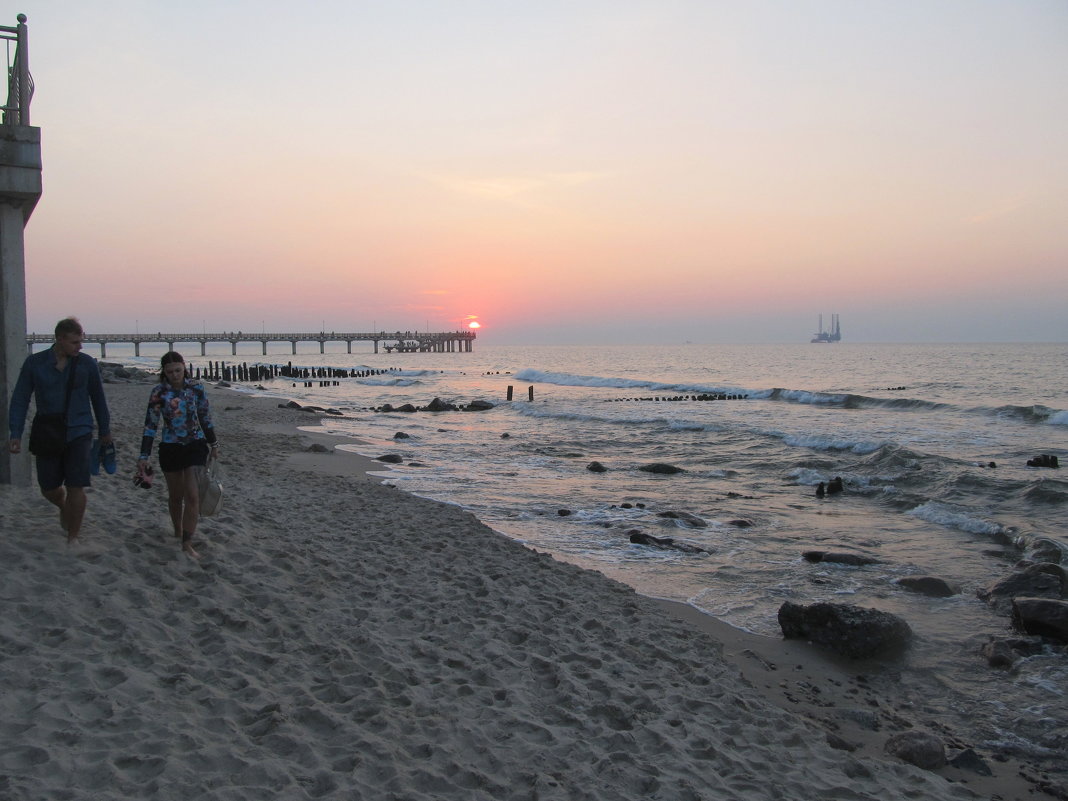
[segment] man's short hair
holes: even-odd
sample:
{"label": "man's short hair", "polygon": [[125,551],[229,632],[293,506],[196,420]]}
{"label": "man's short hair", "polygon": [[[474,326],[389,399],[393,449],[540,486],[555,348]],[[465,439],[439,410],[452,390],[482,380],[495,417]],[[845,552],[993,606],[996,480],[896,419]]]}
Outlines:
{"label": "man's short hair", "polygon": [[73,334],[84,335],[83,327],[77,319],[73,317],[69,317],[61,320],[56,324],[55,331],[55,338],[58,339],[62,336]]}

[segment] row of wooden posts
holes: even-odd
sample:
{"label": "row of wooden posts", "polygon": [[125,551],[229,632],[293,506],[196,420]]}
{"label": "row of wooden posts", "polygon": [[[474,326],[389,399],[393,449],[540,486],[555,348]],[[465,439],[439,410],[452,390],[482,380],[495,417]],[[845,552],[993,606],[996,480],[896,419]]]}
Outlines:
{"label": "row of wooden posts", "polygon": [[223,361],[209,361],[206,368],[195,367],[194,372],[195,379],[249,382],[262,381],[280,377],[299,380],[333,378],[361,378],[388,373],[397,372],[397,367],[384,370],[362,370],[324,367],[318,368],[294,368],[291,361],[285,365],[250,365],[246,362],[229,365]]}

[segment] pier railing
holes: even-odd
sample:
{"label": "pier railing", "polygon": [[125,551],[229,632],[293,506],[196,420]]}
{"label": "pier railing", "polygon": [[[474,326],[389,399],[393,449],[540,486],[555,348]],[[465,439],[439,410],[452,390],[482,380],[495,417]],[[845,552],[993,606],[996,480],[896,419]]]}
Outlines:
{"label": "pier railing", "polygon": [[[140,345],[144,343],[166,343],[169,350],[175,350],[175,343],[200,343],[200,356],[205,356],[207,343],[229,342],[232,354],[237,356],[237,345],[242,342],[261,342],[263,355],[267,355],[267,345],[271,342],[289,342],[295,356],[298,342],[319,342],[320,353],[324,353],[327,342],[346,342],[348,354],[352,352],[352,343],[358,341],[370,341],[374,343],[374,353],[380,353],[380,344],[388,353],[426,353],[471,352],[476,333],[467,329],[447,332],[419,332],[409,331],[357,333],[324,332],[312,333],[248,333],[241,331],[233,332],[169,333],[99,334],[85,333],[83,341],[101,345],[101,358],[106,358],[106,345],[114,343],[134,344],[135,356],[140,356]],[[50,344],[55,340],[52,335],[31,333],[26,338],[28,348],[32,352],[34,345]]]}
{"label": "pier railing", "polygon": [[7,99],[2,108],[2,124],[26,126],[30,126],[30,104],[34,89],[33,81],[29,71],[28,37],[25,14],[19,14],[17,18],[18,26],[0,26],[0,39],[4,40],[6,44],[8,88]]}

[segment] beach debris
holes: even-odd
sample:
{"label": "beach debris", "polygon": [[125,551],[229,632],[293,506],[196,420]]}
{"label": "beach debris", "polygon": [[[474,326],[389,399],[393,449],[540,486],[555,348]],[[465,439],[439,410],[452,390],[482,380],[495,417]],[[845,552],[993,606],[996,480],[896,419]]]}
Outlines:
{"label": "beach debris", "polygon": [[860,554],[848,552],[834,552],[813,550],[803,552],[802,556],[807,562],[818,563],[825,562],[843,564],[855,566],[861,566],[875,564],[880,561],[876,558]]}
{"label": "beach debris", "polygon": [[1059,467],[1059,461],[1056,455],[1043,454],[1035,458],[1028,460],[1026,464],[1030,467],[1042,467],[1058,469]]}
{"label": "beach debris", "polygon": [[912,637],[912,630],[905,620],[895,615],[879,610],[852,605],[823,602],[807,605],[784,602],[778,610],[778,621],[785,639],[804,639],[849,658],[860,659],[891,651],[902,650]]}
{"label": "beach debris", "polygon": [[660,463],[651,463],[637,468],[641,471],[657,474],[676,474],[681,472],[685,472],[684,469],[670,464]]}
{"label": "beach debris", "polygon": [[1068,602],[1061,599],[1017,597],[1012,599],[1013,624],[1019,629],[1029,634],[1049,637],[1064,643],[1068,643]]}
{"label": "beach debris", "polygon": [[662,518],[676,520],[685,526],[691,528],[705,528],[709,525],[703,518],[688,512],[680,512],[669,510],[657,513],[657,516]]}
{"label": "beach debris", "polygon": [[377,460],[385,463],[398,464],[403,462],[403,457],[398,454],[387,454],[375,458]]}
{"label": "beach debris", "polygon": [[959,585],[952,584],[946,580],[938,577],[923,575],[912,575],[899,578],[894,582],[908,590],[932,597],[950,597],[961,592]]}
{"label": "beach debris", "polygon": [[645,545],[658,548],[676,550],[688,553],[710,553],[705,549],[688,543],[676,541],[672,538],[663,538],[644,533],[636,529],[627,532],[629,536],[629,541],[633,544]]}
{"label": "beach debris", "polygon": [[602,473],[607,472],[608,469],[601,463],[597,461],[594,461],[588,464],[586,469],[592,472],[598,473]]}
{"label": "beach debris", "polygon": [[946,765],[946,755],[944,743],[936,736],[927,732],[912,730],[893,735],[885,743],[884,750],[889,754],[922,769],[932,770],[940,768]]}

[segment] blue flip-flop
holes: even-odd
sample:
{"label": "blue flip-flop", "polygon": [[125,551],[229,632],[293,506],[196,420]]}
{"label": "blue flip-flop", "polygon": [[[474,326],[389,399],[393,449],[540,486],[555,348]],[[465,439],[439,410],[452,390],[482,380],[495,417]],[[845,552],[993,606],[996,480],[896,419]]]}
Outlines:
{"label": "blue flip-flop", "polygon": [[101,462],[100,443],[99,439],[94,438],[92,441],[90,457],[90,469],[91,475],[95,476],[99,474],[99,470]]}
{"label": "blue flip-flop", "polygon": [[114,443],[109,443],[101,447],[100,456],[100,460],[103,465],[106,472],[110,475],[116,474],[117,466],[116,449]]}

